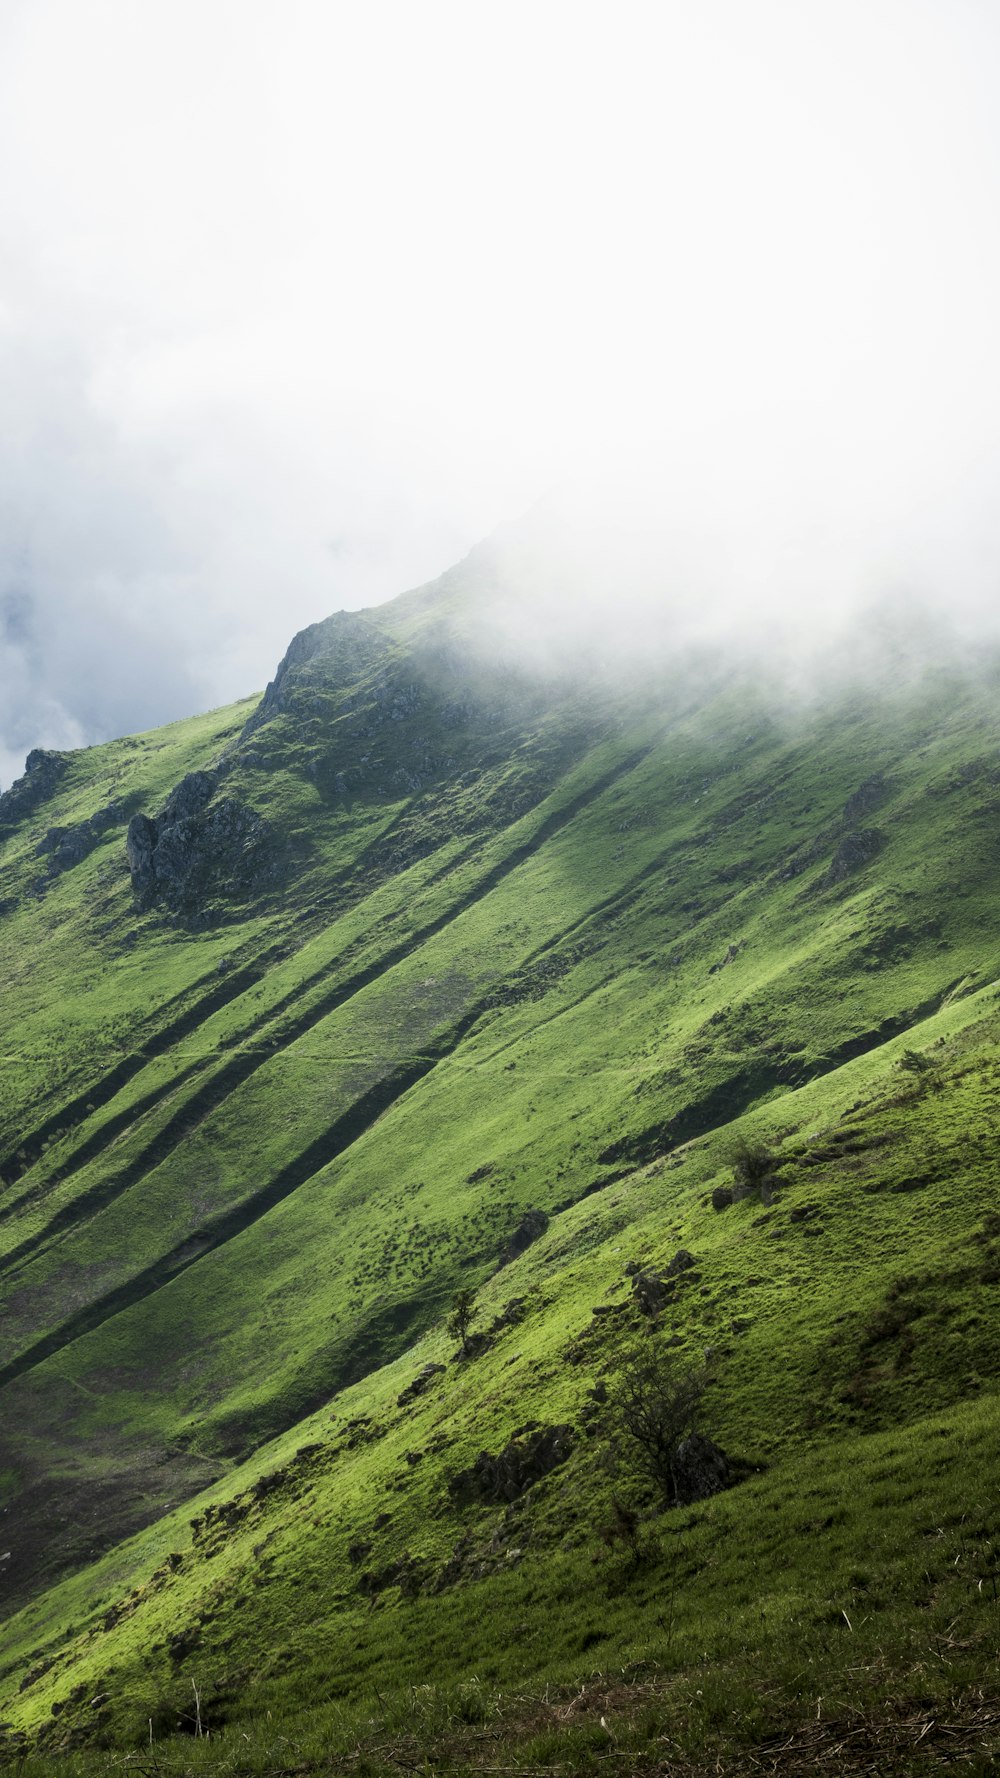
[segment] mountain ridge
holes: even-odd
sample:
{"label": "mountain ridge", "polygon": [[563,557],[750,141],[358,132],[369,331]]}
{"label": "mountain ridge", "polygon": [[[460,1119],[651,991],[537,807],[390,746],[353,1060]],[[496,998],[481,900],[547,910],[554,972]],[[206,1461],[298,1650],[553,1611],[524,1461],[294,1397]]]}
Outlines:
{"label": "mountain ridge", "polygon": [[[529,672],[464,645],[461,624],[497,578],[489,547],[432,585],[372,613],[337,613],[294,638],[263,698],[39,766],[52,784],[32,807],[18,788],[0,853],[0,922],[9,1051],[0,1104],[0,1429],[11,1728],[53,1746],[141,1739],[152,1692],[190,1679],[182,1642],[219,1559],[234,1602],[211,1609],[216,1720],[247,1714],[255,1659],[275,1677],[296,1647],[319,1690],[333,1682],[284,1581],[268,1616],[249,1529],[258,1522],[336,1640],[362,1607],[385,1621],[362,1665],[384,1687],[410,1668],[388,1620],[399,1613],[427,1655],[429,1602],[446,1597],[456,1639],[442,1671],[461,1673],[476,1587],[538,1587],[554,1623],[553,1673],[580,1670],[558,1589],[590,1599],[581,1546],[605,1485],[585,1454],[606,1435],[582,1385],[613,1378],[631,1340],[718,1350],[713,1431],[754,1475],[710,1508],[739,1544],[828,1442],[834,1468],[851,1448],[953,1413],[981,1452],[992,1435],[980,1408],[1000,1334],[997,1307],[968,1248],[994,1151],[988,1110],[1000,964],[994,890],[1000,787],[999,661],[869,664],[865,678],[787,703],[758,661],[676,649],[637,675]],[[490,1505],[455,1506],[447,1481],[478,1448],[514,1438],[527,1413],[573,1430],[565,1465],[527,1488],[528,1540],[488,1551]],[[745,1201],[714,1209],[742,1131],[775,1153],[778,1208]],[[472,1362],[455,1361],[441,1323],[459,1286],[477,1288],[492,1331]],[[628,1281],[682,1247],[698,1257],[650,1319]],[[205,850],[189,899],[172,899],[149,861],[171,833],[178,858]],[[42,875],[40,844],[116,810],[65,870]],[[258,871],[247,825],[227,853],[210,811],[238,807],[267,828],[267,868]],[[324,1591],[295,1503],[308,1496],[333,1583]],[[406,1526],[371,1537],[373,1491]],[[784,1316],[799,1352],[786,1372],[772,1340]],[[109,1662],[128,1678],[88,1717]],[[518,1638],[508,1635],[495,1660],[513,1683]],[[511,1258],[510,1241],[532,1215],[542,1233]],[[443,1365],[417,1397],[401,1400],[421,1365]],[[363,1572],[347,1552],[364,1541],[380,1553]],[[656,1641],[651,1594],[635,1634]],[[883,1247],[872,1253],[858,1234],[874,1217]],[[879,1339],[903,1355],[883,1376]],[[610,1646],[630,1644],[624,1616]]]}

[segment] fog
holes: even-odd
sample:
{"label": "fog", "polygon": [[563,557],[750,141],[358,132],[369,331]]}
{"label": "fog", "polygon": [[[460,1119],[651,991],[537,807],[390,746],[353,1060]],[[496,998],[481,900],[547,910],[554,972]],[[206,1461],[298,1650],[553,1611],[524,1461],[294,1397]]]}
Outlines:
{"label": "fog", "polygon": [[[430,578],[521,512],[557,509],[577,539],[561,572],[543,562],[503,616],[505,633],[544,653],[562,625],[587,634],[757,634],[790,651],[845,633],[885,597],[953,618],[967,644],[995,624],[1000,580],[1000,355],[996,343],[1000,295],[1000,15],[982,0],[664,0],[663,5],[350,3],[312,0],[0,0],[0,784],[10,781],[31,745],[77,745],[202,709],[262,687],[294,630],[336,608],[374,603]],[[577,572],[613,540],[628,571]]]}

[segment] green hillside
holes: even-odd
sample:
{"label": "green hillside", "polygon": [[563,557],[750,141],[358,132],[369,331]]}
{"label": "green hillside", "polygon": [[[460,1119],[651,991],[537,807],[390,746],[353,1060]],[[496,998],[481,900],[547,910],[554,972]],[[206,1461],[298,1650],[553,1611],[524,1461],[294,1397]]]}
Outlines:
{"label": "green hillside", "polygon": [[[0,1110],[0,1743],[14,1760],[101,1769],[142,1748],[154,1771],[713,1770],[721,1748],[740,1770],[922,1770],[953,1757],[986,1772],[1000,1719],[1000,1215],[996,1040],[1000,1024],[1000,659],[967,663],[885,626],[864,663],[811,675],[807,694],[767,661],[651,646],[644,664],[522,663],[480,623],[504,591],[487,545],[433,586],[367,613],[340,613],[296,638],[264,698],[76,754],[38,754],[0,802],[0,944],[4,1022]],[[705,1382],[701,1427],[729,1461],[724,1490],[665,1506],[620,1429],[623,1366],[637,1353]],[[477,1293],[469,1352],[445,1328],[457,1291]]]}

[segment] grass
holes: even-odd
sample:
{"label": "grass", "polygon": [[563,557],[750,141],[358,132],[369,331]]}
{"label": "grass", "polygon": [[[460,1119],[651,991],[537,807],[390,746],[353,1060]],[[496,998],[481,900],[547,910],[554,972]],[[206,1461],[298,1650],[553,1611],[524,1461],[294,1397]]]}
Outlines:
{"label": "grass", "polygon": [[[1,1537],[9,1599],[0,1689],[11,1754],[90,1770],[142,1759],[154,1770],[475,1769],[711,1769],[723,1748],[749,1772],[842,1760],[841,1769],[920,1769],[954,1750],[971,1770],[996,1723],[996,1379],[1000,1369],[1000,1204],[997,1200],[995,830],[1000,794],[994,683],[937,670],[784,712],[750,676],[694,686],[678,674],[629,697],[503,687],[435,652],[432,597],[372,615],[384,638],[356,667],[323,657],[293,680],[284,712],[238,743],[251,704],[71,757],[45,809],[8,833],[0,858],[7,1059],[0,1086]],[[77,867],[49,881],[34,849],[48,825],[79,823],[110,802],[155,813],[180,777],[225,759],[225,788],[266,814],[284,851],[282,884],[211,909],[203,926],[133,909],[119,820]],[[592,1396],[634,1340],[662,1340],[711,1367],[709,1430],[750,1478],[701,1506],[646,1519],[652,1554],[634,1571],[599,1542],[609,1503],[606,1416]],[[572,1456],[508,1508],[456,1505],[448,1478],[531,1420],[574,1428]],[[740,1139],[776,1155],[775,1199],[711,1206]],[[843,881],[832,872],[853,794],[877,773],[877,853]],[[627,1265],[664,1266],[681,1245],[695,1255],[655,1326],[633,1304]],[[472,1285],[492,1344],[464,1363],[443,1331],[451,1299]],[[546,1232],[510,1265],[501,1253],[527,1208],[548,1213]],[[444,1365],[423,1396],[397,1400],[422,1364]],[[195,1688],[209,1739],[190,1735]],[[461,575],[441,595],[460,609]]]}

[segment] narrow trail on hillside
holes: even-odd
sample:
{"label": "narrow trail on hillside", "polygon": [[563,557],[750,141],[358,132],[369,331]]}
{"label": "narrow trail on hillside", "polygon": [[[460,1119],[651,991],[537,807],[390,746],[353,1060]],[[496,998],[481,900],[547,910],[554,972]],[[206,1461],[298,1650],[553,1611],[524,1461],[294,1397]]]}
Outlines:
{"label": "narrow trail on hillside", "polygon": [[[266,952],[253,964],[225,977],[202,977],[182,998],[211,982],[213,986],[187,1005],[181,1014],[150,1035],[139,1048],[127,1055],[19,1141],[16,1154],[3,1161],[2,1168],[9,1185],[15,1183],[39,1158],[46,1144],[64,1134],[115,1097],[152,1060],[157,1059],[194,1032],[207,1019],[261,982],[273,954]],[[0,1202],[0,1222],[19,1213],[39,1194],[38,1190],[17,1199]],[[51,1180],[40,1190],[48,1190]]]}
{"label": "narrow trail on hillside", "polygon": [[122,1284],[80,1310],[0,1369],[0,1389],[83,1335],[163,1287],[200,1260],[240,1234],[353,1145],[401,1097],[451,1055],[489,1005],[480,999],[419,1056],[382,1078],[260,1190],[203,1224],[198,1231]]}
{"label": "narrow trail on hillside", "polygon": [[[153,1033],[33,1129],[19,1136],[15,1147],[0,1159],[0,1174],[11,1187],[35,1165],[51,1142],[65,1136],[114,1099],[147,1065],[261,982],[272,964],[285,962],[308,947],[333,921],[354,909],[398,870],[409,866],[393,859],[393,845],[407,830],[423,800],[419,797],[399,810],[342,870],[310,889],[310,905],[285,932],[220,984],[217,974],[203,978],[177,998],[187,1003],[178,1018]],[[178,1078],[162,1082],[98,1130],[57,1169],[15,1199],[0,1200],[0,1223],[23,1212],[112,1142],[130,1122],[149,1111],[177,1088]],[[267,1010],[221,1040],[220,1049],[231,1050],[252,1039],[329,975],[331,964],[325,963],[300,980]],[[429,876],[425,887],[432,886],[469,862],[485,838],[480,832]],[[563,761],[532,808],[540,807],[586,755],[587,747]],[[342,952],[341,963],[362,945],[360,938]],[[531,812],[525,807],[513,818],[517,821]],[[210,983],[207,994],[197,992]]]}
{"label": "narrow trail on hillside", "polygon": [[[148,1144],[123,1168],[82,1191],[56,1213],[45,1227],[8,1252],[0,1262],[0,1275],[16,1273],[43,1249],[115,1201],[159,1165],[234,1092],[270,1061],[276,1052],[295,1042],[441,932],[488,894],[598,797],[643,762],[652,748],[650,744],[632,752],[541,821],[529,838],[515,846],[445,910],[401,939],[366,967],[347,977],[284,1023],[264,1047],[244,1048],[229,1059],[175,1111]],[[489,1003],[485,997],[471,1016],[476,1019]],[[0,1387],[8,1373],[0,1368]]]}
{"label": "narrow trail on hillside", "polygon": [[[0,1369],[0,1389],[106,1321],[164,1287],[197,1262],[238,1236],[356,1143],[387,1110],[443,1062],[451,1058],[465,1036],[492,1005],[491,996],[483,996],[419,1055],[377,1082],[261,1190],[205,1223],[201,1229],[119,1286],[89,1304]],[[939,1011],[940,994],[915,1009],[888,1017],[877,1029],[850,1038],[795,1081],[782,1081],[776,1074],[728,1083],[689,1106],[671,1123],[631,1137],[605,1151],[607,1164],[621,1159],[627,1165],[594,1181],[580,1196],[586,1197],[684,1143],[726,1127],[772,1084],[787,1084],[791,1092],[831,1073]],[[574,1199],[554,1206],[556,1215],[571,1207]]]}

